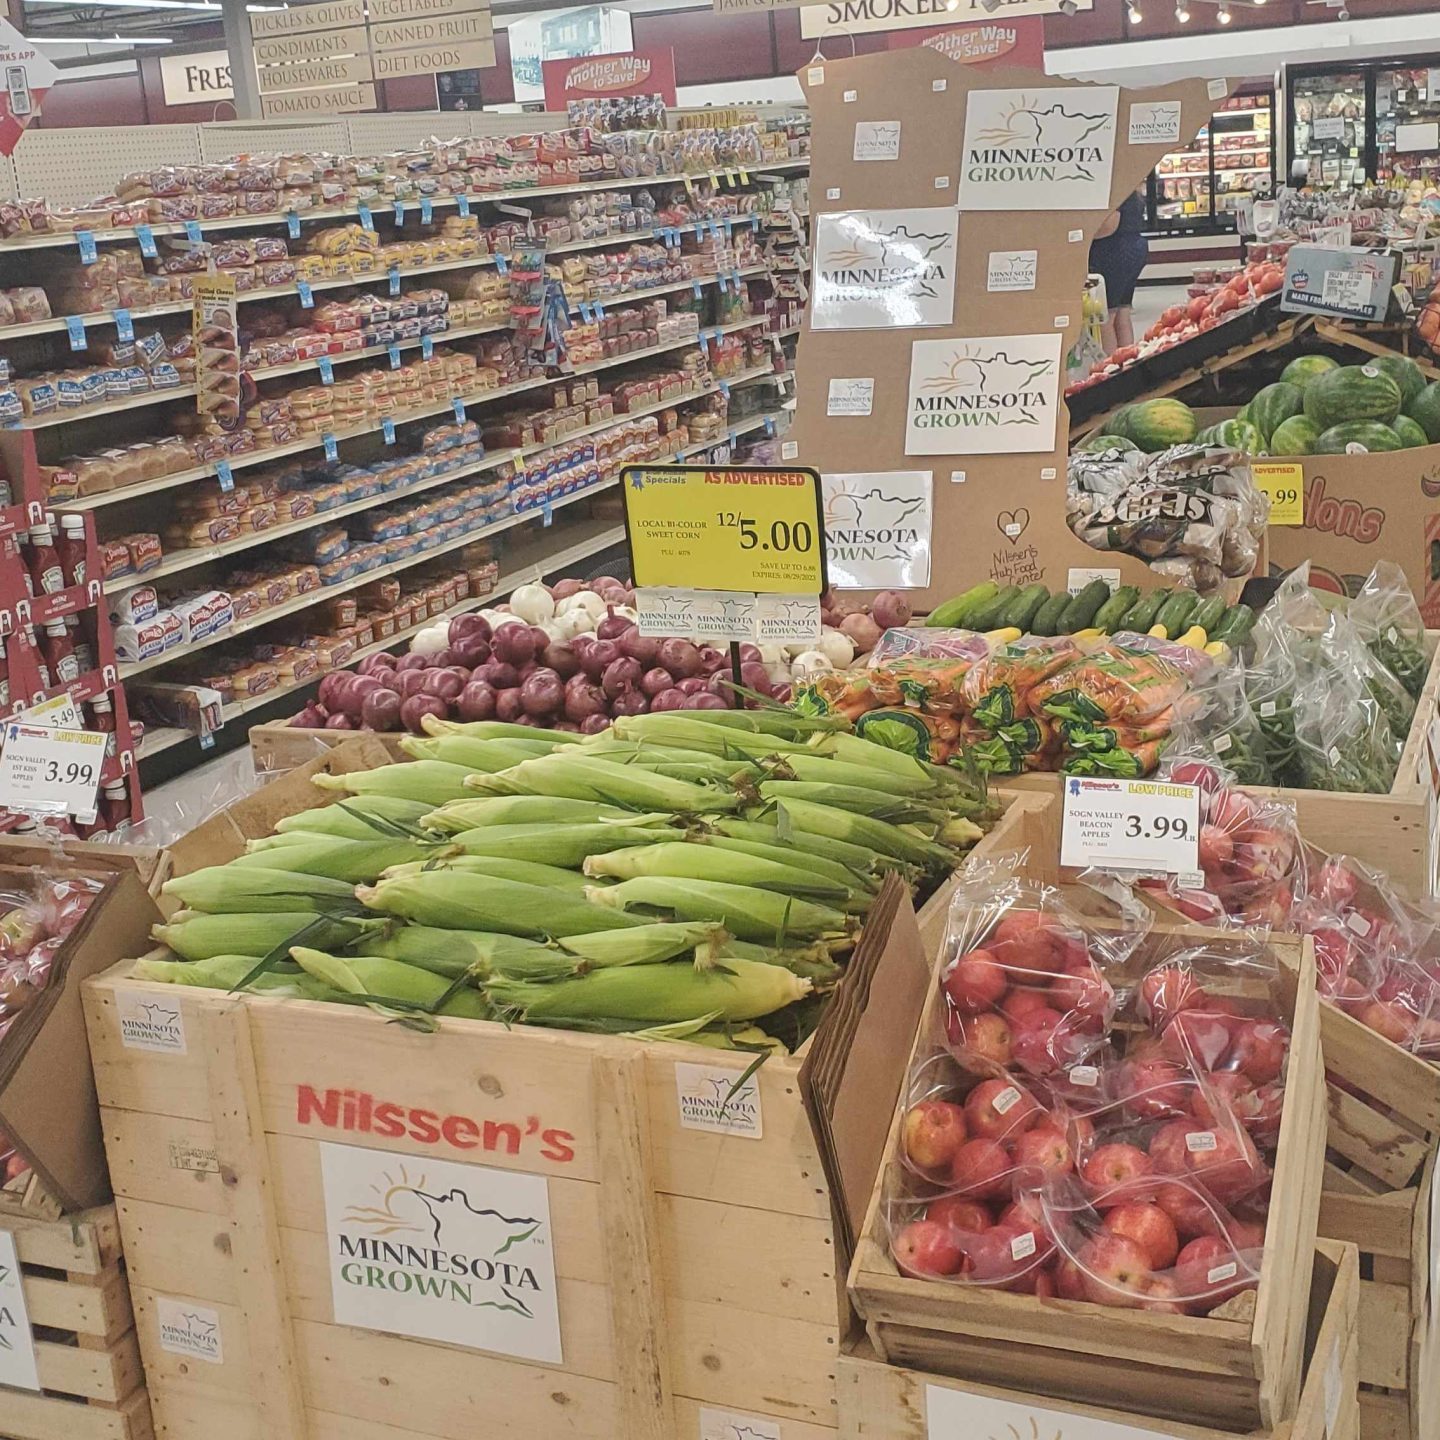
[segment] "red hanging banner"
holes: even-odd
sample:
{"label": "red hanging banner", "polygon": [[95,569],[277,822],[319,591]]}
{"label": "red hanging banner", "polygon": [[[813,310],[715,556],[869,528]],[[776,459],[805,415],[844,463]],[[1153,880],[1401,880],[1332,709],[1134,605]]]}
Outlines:
{"label": "red hanging banner", "polygon": [[563,111],[569,101],[618,97],[658,95],[668,107],[676,104],[676,82],[673,50],[669,47],[656,47],[632,52],[543,61],[544,108],[548,111]]}
{"label": "red hanging banner", "polygon": [[887,48],[892,49],[923,45],[937,50],[957,63],[981,66],[998,65],[1044,69],[1043,17],[1022,16],[958,25],[890,31],[887,35]]}

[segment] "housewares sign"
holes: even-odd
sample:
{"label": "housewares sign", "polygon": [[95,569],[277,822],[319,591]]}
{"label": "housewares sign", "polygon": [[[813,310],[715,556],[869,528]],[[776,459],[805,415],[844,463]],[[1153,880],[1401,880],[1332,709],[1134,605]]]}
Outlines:
{"label": "housewares sign", "polygon": [[[947,0],[834,0],[829,4],[803,6],[801,10],[801,32],[803,38],[818,38],[833,34],[849,34],[952,25],[973,21],[998,21],[1015,17],[1060,13],[1063,0],[1001,0],[994,12],[987,11],[982,0],[961,0],[953,10]],[[1074,0],[1078,10],[1093,10],[1094,0]]]}
{"label": "housewares sign", "polygon": [[958,216],[955,207],[827,212],[817,216],[812,271],[812,328],[829,330],[947,326],[953,322]]}

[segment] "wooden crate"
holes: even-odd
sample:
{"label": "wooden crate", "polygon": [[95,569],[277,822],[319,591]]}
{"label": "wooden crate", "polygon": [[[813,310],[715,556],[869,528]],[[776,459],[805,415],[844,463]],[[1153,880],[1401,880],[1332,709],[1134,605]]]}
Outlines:
{"label": "wooden crate", "polygon": [[[479,1413],[492,1440],[559,1432],[595,1440],[669,1440],[698,1433],[704,1406],[781,1424],[787,1440],[825,1440],[835,1432],[835,1362],[848,1313],[835,1259],[830,1193],[799,1093],[800,1056],[767,1060],[755,1076],[764,1133],[758,1138],[688,1128],[679,1115],[680,1066],[708,1066],[730,1084],[752,1057],[705,1049],[445,1019],[434,1034],[421,1034],[361,1009],[139,983],[121,965],[86,988],[87,1015],[112,1176],[130,1263],[141,1340],[159,1432],[179,1437],[225,1428],[226,1439],[431,1436],[470,1440]],[[392,1152],[413,1167],[432,1157],[543,1177],[549,1186],[563,1361],[547,1364],[336,1324],[329,1281],[321,1141]],[[171,850],[175,874],[228,859],[284,816],[329,798],[309,784],[309,773],[366,768],[386,758],[373,736],[343,744],[212,818]],[[309,1095],[364,1094],[481,1126],[480,1147],[351,1130],[325,1124]],[[160,1345],[159,1312],[170,1300],[201,1307],[221,1338],[221,1361],[203,1364]],[[164,1004],[185,1037],[184,1053],[127,1048],[120,1018],[142,1004]],[[937,954],[950,892],[942,887],[918,917],[927,960]],[[1011,848],[1003,823],[976,849]],[[568,1138],[542,1155],[550,1131]]]}
{"label": "wooden crate", "polygon": [[114,1206],[105,1206],[57,1222],[6,1217],[2,1227],[12,1235],[21,1266],[24,1301],[35,1338],[37,1369],[43,1393],[0,1387],[0,1436],[8,1440],[151,1440],[153,1431]]}
{"label": "wooden crate", "polygon": [[[950,1285],[903,1276],[891,1258],[884,1236],[883,1207],[886,1179],[899,1143],[900,1119],[898,1112],[848,1282],[852,1300],[880,1357],[895,1364],[1198,1424],[1235,1429],[1272,1428],[1293,1408],[1298,1394],[1307,1292],[1302,1280],[1314,1247],[1322,1175],[1326,1112],[1312,944],[1278,936],[1270,944],[1280,964],[1281,993],[1292,1035],[1285,1101],[1258,1291],[1235,1296],[1205,1317],[1167,1316],[1010,1294],[978,1286]],[[1054,882],[1058,848],[1045,839],[1054,817],[1054,803],[1015,808],[1003,839],[1029,840],[1031,860],[1023,873]],[[1236,937],[1175,922],[1161,927],[1157,939],[1192,934],[1215,950],[1236,942]],[[919,1034],[938,1033],[939,985],[931,988]],[[1066,892],[1083,905],[1088,893],[1078,889]]]}
{"label": "wooden crate", "polygon": [[[1432,767],[1427,741],[1440,693],[1440,631],[1427,631],[1426,648],[1431,663],[1390,793],[1382,795],[1347,794],[1280,788],[1253,787],[1252,794],[1275,796],[1295,806],[1301,834],[1307,842],[1331,853],[1351,855],[1388,876],[1412,899],[1440,898],[1440,772]],[[1062,776],[1050,772],[996,779],[994,787],[1000,795],[1012,797],[1023,793],[1059,796]]]}
{"label": "wooden crate", "polygon": [[[963,1385],[943,1375],[927,1374],[881,1363],[864,1343],[857,1352],[843,1355],[839,1367],[839,1440],[925,1440],[941,1431],[929,1428],[933,1391],[954,1392],[979,1401],[969,1428],[946,1429],[946,1435],[1071,1434],[1069,1421],[1090,1422],[1073,1426],[1087,1434],[1103,1434],[1101,1427],[1123,1427],[1131,1434],[1136,1417],[1116,1410],[1071,1404],[980,1385]],[[1359,1440],[1364,1429],[1357,1394],[1357,1361],[1363,1349],[1363,1333],[1357,1337],[1357,1308],[1363,1318],[1357,1252],[1350,1246],[1320,1240],[1314,1255],[1306,1330],[1304,1382],[1293,1415],[1262,1434],[1282,1440]],[[1176,1423],[1164,1417],[1144,1419],[1145,1432],[1191,1440],[1235,1440],[1234,1432]]]}
{"label": "wooden crate", "polygon": [[[327,750],[356,737],[356,732],[300,728],[285,720],[252,725],[248,733],[253,762],[257,774],[283,774],[312,762]],[[366,736],[383,744],[394,760],[406,758],[398,745],[404,733],[375,733]]]}

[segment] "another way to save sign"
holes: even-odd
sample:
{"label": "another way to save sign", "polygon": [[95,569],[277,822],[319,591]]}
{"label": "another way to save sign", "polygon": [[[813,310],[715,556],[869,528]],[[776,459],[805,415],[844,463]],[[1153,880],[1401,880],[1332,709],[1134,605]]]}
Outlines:
{"label": "another way to save sign", "polygon": [[1060,862],[1064,867],[1134,869],[1186,875],[1198,872],[1199,803],[1197,787],[1160,781],[1065,776],[1063,821]]}
{"label": "another way to save sign", "polygon": [[821,595],[827,584],[820,477],[814,469],[730,466],[634,466],[623,469],[621,489],[641,633],[741,642],[794,643],[819,639]]}

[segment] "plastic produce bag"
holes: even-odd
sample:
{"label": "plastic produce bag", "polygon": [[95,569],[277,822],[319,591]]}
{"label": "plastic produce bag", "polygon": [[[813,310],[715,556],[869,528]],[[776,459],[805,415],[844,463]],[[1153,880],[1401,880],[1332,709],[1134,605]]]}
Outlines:
{"label": "plastic produce bag", "polygon": [[1379,561],[1348,608],[1349,617],[1374,658],[1395,677],[1412,698],[1418,698],[1423,688],[1428,665],[1425,647],[1425,628],[1412,592],[1401,568],[1392,561]]}
{"label": "plastic produce bag", "polygon": [[1188,706],[1175,728],[1173,751],[1223,764],[1240,786],[1267,786],[1275,784],[1267,759],[1267,742],[1258,717],[1247,701],[1243,673],[1237,666],[1218,669],[1205,684],[1191,689]]}
{"label": "plastic produce bag", "polygon": [[974,663],[985,659],[989,653],[989,646],[983,635],[965,629],[910,627],[886,629],[867,659],[867,668],[874,669],[901,658],[912,657],[927,659],[963,659]]}
{"label": "plastic produce bag", "polygon": [[0,892],[0,1050],[7,1030],[48,984],[56,954],[103,887],[101,879],[78,874],[51,878],[38,869],[31,871],[32,883],[23,888],[12,884]]}
{"label": "plastic produce bag", "polygon": [[1041,712],[1061,721],[1132,726],[1142,724],[1170,709],[1185,692],[1188,682],[1186,674],[1164,657],[1116,642],[1096,649],[1034,685],[1029,702]]}

